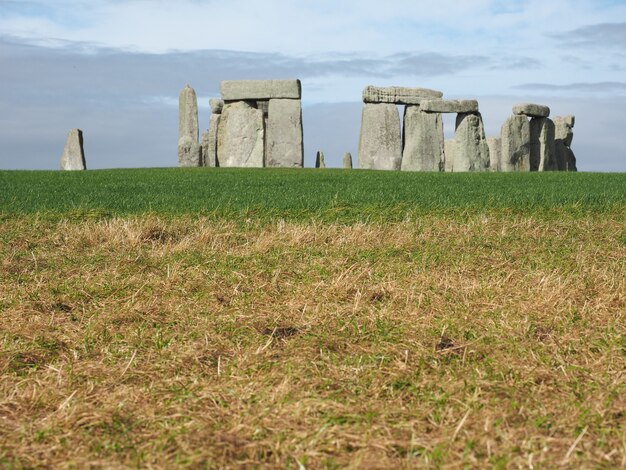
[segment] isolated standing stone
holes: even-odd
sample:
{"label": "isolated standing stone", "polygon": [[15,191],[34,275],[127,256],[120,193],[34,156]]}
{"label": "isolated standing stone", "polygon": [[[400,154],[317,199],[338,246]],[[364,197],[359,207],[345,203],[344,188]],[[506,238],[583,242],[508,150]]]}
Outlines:
{"label": "isolated standing stone", "polygon": [[456,142],[454,138],[450,139],[446,139],[444,142],[445,164],[444,163],[445,172],[454,172],[454,163],[456,151]]}
{"label": "isolated standing stone", "polygon": [[404,141],[401,167],[402,171],[444,171],[445,159],[444,146],[443,122],[440,113],[426,113],[421,111],[419,106],[406,106],[404,114],[404,130],[403,137]]}
{"label": "isolated standing stone", "polygon": [[487,144],[489,149],[490,167],[490,171],[501,172],[501,150],[502,146],[501,143],[501,139],[496,137],[487,137]]}
{"label": "isolated standing stone", "polygon": [[224,167],[264,167],[264,125],[263,112],[242,101],[232,103],[226,103],[222,112],[217,132],[217,166]]}
{"label": "isolated standing stone", "polygon": [[324,157],[324,153],[322,151],[318,151],[316,154],[315,168],[326,168]]}
{"label": "isolated standing stone", "polygon": [[400,120],[399,113],[396,105],[384,103],[364,103],[362,117],[358,159],[360,169],[399,170],[401,166],[402,156]]}
{"label": "isolated standing stone", "polygon": [[184,167],[196,167],[201,165],[201,147],[198,142],[199,133],[198,120],[198,110],[196,92],[187,84],[180,93],[179,98],[179,129],[178,156],[179,166]]}
{"label": "isolated standing stone", "polygon": [[79,129],[71,129],[68,134],[63,153],[60,162],[60,166],[61,170],[86,170],[86,164],[83,145],[83,132]]}
{"label": "isolated standing stone", "polygon": [[513,115],[508,118],[503,125],[501,131],[501,171],[505,172],[522,171],[530,171],[530,126],[527,117],[523,115]]}
{"label": "isolated standing stone", "polygon": [[265,159],[267,167],[302,168],[304,159],[303,148],[303,136],[301,102],[295,99],[273,99],[269,101],[266,135],[266,155]]}
{"label": "isolated standing stone", "polygon": [[353,168],[352,157],[351,153],[349,152],[345,152],[343,158],[343,168],[346,169],[351,169]]}
{"label": "isolated standing stone", "polygon": [[455,159],[453,165],[454,172],[472,172],[487,171],[490,165],[489,148],[486,140],[482,118],[480,113],[461,113],[457,115],[455,135]]}
{"label": "isolated standing stone", "polygon": [[555,126],[553,121],[548,118],[531,118],[530,123],[531,146],[530,165],[530,171],[550,171],[558,169],[556,160],[555,137]]}
{"label": "isolated standing stone", "polygon": [[555,129],[555,153],[558,170],[563,171],[577,171],[575,155],[571,149],[571,145],[573,138],[573,129],[575,121],[574,116],[567,116],[565,117],[558,117],[554,119]]}

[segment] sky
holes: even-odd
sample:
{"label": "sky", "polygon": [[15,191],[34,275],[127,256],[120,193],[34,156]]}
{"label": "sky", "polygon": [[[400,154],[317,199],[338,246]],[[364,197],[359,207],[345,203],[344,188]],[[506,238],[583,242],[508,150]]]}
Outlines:
{"label": "sky", "polygon": [[[197,91],[201,132],[209,125],[209,98],[218,97],[220,80],[294,78],[302,80],[305,166],[313,166],[316,150],[323,150],[328,166],[341,166],[343,152],[350,151],[356,161],[362,105],[362,90],[366,85],[424,87],[442,91],[447,99],[478,99],[487,136],[497,136],[514,103],[534,102],[550,106],[551,116],[576,115],[573,146],[580,171],[626,171],[626,0],[314,0],[0,0],[0,169],[57,169],[69,129],[82,128],[87,165],[90,169],[128,167],[165,167],[177,165],[178,95],[187,82]],[[454,115],[444,115],[446,137],[454,134]]]}

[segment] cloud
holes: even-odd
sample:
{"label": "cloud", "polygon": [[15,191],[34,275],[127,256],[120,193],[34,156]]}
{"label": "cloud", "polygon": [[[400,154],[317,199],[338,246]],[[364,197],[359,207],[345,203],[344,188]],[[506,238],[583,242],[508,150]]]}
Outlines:
{"label": "cloud", "polygon": [[558,91],[565,92],[570,91],[590,93],[621,93],[626,92],[626,82],[595,82],[590,83],[579,83],[563,84],[531,83],[522,84],[515,87],[515,88],[523,90],[552,91]]}
{"label": "cloud", "polygon": [[604,23],[585,26],[567,32],[551,35],[563,43],[572,46],[582,46],[607,47],[622,49],[626,49],[626,22],[621,23]]}

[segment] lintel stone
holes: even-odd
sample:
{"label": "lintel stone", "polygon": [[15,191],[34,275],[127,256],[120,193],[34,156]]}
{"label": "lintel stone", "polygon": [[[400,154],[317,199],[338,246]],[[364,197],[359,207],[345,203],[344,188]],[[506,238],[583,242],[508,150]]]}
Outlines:
{"label": "lintel stone", "polygon": [[535,117],[540,118],[549,117],[550,113],[550,107],[538,104],[524,103],[514,105],[513,110],[513,115],[523,115],[531,117]]}
{"label": "lintel stone", "polygon": [[368,103],[410,104],[411,105],[420,104],[421,101],[429,99],[437,99],[443,97],[443,93],[439,91],[423,88],[389,87],[378,87],[370,85],[363,90],[363,102]]}
{"label": "lintel stone", "polygon": [[420,108],[423,112],[446,113],[477,113],[479,109],[478,101],[474,100],[425,100],[420,102]]}
{"label": "lintel stone", "polygon": [[286,80],[225,80],[220,83],[220,90],[223,101],[255,100],[284,99],[301,99],[301,82],[297,79],[288,79]]}

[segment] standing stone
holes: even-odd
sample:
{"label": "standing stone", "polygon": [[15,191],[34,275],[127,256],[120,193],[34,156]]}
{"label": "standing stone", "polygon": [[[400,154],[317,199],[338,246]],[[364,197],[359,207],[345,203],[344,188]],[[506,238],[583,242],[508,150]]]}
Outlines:
{"label": "standing stone", "polygon": [[358,159],[360,169],[399,170],[401,166],[402,156],[401,130],[399,113],[396,105],[387,103],[364,103],[362,117]]}
{"label": "standing stone", "polygon": [[217,133],[217,161],[216,166],[225,167],[264,167],[264,125],[263,112],[244,101],[239,101],[225,104],[221,116]]}
{"label": "standing stone", "polygon": [[491,172],[501,172],[501,150],[502,146],[501,143],[501,139],[496,137],[487,137],[487,144],[489,149],[490,167]]}
{"label": "standing stone", "polygon": [[454,163],[456,151],[456,142],[454,138],[451,139],[446,139],[444,142],[445,164],[444,163],[445,168],[445,172],[454,172]]}
{"label": "standing stone", "polygon": [[440,113],[423,113],[418,106],[406,106],[404,114],[403,150],[401,167],[402,171],[444,171],[445,159],[444,146],[443,122]]}
{"label": "standing stone", "polygon": [[531,146],[530,163],[530,171],[550,171],[558,169],[556,160],[555,137],[555,126],[553,121],[546,117],[544,118],[531,118],[530,123]]}
{"label": "standing stone", "polygon": [[555,152],[558,171],[577,171],[575,155],[571,149],[571,145],[573,138],[573,129],[575,122],[574,116],[568,116],[564,117],[558,117],[554,119],[555,129]]}
{"label": "standing stone", "polygon": [[210,99],[210,104],[212,112],[209,121],[208,132],[206,138],[206,145],[205,142],[205,137],[203,133],[203,165],[207,167],[217,167],[217,133],[222,111],[224,106],[223,100],[219,99]]}
{"label": "standing stone", "polygon": [[513,115],[508,118],[503,125],[501,131],[501,171],[505,172],[520,171],[530,171],[530,126],[526,115]]}
{"label": "standing stone", "polygon": [[209,131],[207,130],[202,133],[201,140],[201,166],[208,166],[207,163],[209,148]]}
{"label": "standing stone", "polygon": [[351,153],[349,152],[345,152],[343,158],[343,168],[346,169],[351,169],[353,168],[352,157]]}
{"label": "standing stone", "polygon": [[455,159],[453,165],[454,172],[473,172],[488,171],[490,165],[489,148],[486,140],[482,118],[480,113],[459,113],[456,118],[455,137]]}
{"label": "standing stone", "polygon": [[266,155],[265,159],[267,167],[302,168],[304,163],[303,144],[303,136],[301,102],[295,99],[273,99],[269,100],[266,143]]}
{"label": "standing stone", "polygon": [[316,154],[315,168],[326,168],[324,157],[324,153],[322,151],[318,151]]}
{"label": "standing stone", "polygon": [[86,164],[83,145],[83,132],[79,129],[71,129],[68,134],[63,153],[60,162],[60,166],[61,170],[86,170]]}
{"label": "standing stone", "polygon": [[184,167],[194,167],[201,166],[201,147],[198,142],[199,133],[198,120],[198,110],[196,92],[187,84],[180,93],[179,98],[179,127],[178,158],[179,166]]}

